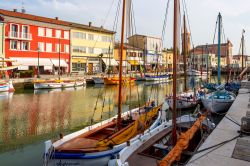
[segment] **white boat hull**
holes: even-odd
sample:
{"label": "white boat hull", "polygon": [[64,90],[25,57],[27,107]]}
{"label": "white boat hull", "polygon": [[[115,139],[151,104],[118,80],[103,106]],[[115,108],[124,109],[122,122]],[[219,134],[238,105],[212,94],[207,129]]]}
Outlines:
{"label": "white boat hull", "polygon": [[209,110],[211,110],[212,113],[223,113],[227,111],[231,106],[234,101],[235,100],[229,100],[229,101],[214,99],[213,100],[209,99],[202,99],[202,102],[205,108]]}
{"label": "white boat hull", "polygon": [[34,83],[34,89],[53,89],[62,88],[62,83]]}
{"label": "white boat hull", "polygon": [[66,82],[50,83],[43,82],[39,83],[34,83],[34,88],[35,90],[40,89],[55,89],[66,88],[70,88],[75,87],[82,86],[87,83],[84,81],[77,81],[75,82]]}

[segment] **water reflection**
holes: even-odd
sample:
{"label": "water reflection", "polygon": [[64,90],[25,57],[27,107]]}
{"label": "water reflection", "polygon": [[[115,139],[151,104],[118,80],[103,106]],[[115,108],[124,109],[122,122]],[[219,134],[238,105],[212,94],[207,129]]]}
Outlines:
{"label": "water reflection", "polygon": [[[93,85],[95,86],[91,86],[60,90],[36,90],[32,93],[27,92],[19,94],[1,94],[6,96],[0,99],[0,152],[4,152],[10,150],[22,148],[22,147],[35,142],[41,142],[44,140],[51,138],[58,138],[59,132],[68,133],[78,130],[90,124],[92,117],[95,122],[103,120],[115,115],[117,111],[118,93],[118,86]],[[153,99],[160,103],[164,101],[164,95],[172,93],[172,83],[170,83],[147,85],[147,86],[141,83],[131,86],[126,86],[122,88],[122,93],[123,111],[143,105],[145,101]],[[178,82],[178,92],[184,91],[183,90],[184,83],[182,78]]]}

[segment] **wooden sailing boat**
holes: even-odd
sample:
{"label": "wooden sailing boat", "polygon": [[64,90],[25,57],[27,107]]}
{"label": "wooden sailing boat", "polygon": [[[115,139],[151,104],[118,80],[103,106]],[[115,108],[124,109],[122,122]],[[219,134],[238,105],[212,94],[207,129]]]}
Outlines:
{"label": "wooden sailing boat", "polygon": [[51,140],[45,142],[45,150],[44,165],[58,165],[62,163],[66,165],[80,165],[91,166],[95,165],[102,166],[106,166],[109,160],[122,150],[126,145],[128,141],[133,142],[136,136],[140,134],[148,129],[152,129],[158,125],[160,118],[157,113],[161,110],[161,105],[155,107],[155,102],[152,101],[147,103],[142,107],[137,108],[129,111],[125,113],[122,113],[122,59],[124,35],[124,20],[126,0],[123,0],[121,40],[121,51],[119,71],[119,87],[118,110],[118,115],[109,119],[91,126],[87,127],[82,130],[76,132],[61,138],[53,144]]}
{"label": "wooden sailing boat", "polygon": [[159,83],[164,83],[169,81],[170,75],[166,73],[166,74],[159,73],[159,58],[158,51],[158,47],[156,44],[156,49],[155,53],[157,57],[157,64],[155,68],[155,70],[153,75],[151,74],[145,74],[144,77],[146,81],[157,81]]}
{"label": "wooden sailing boat", "polygon": [[177,14],[179,2],[179,0],[174,0],[174,44],[173,77],[173,97],[172,122],[163,121],[161,125],[143,136],[139,139],[131,144],[119,153],[119,158],[115,161],[111,161],[109,166],[122,166],[126,165],[133,166],[155,166],[159,165],[164,166],[172,165],[174,163],[180,164],[185,164],[191,156],[185,155],[182,153],[190,154],[196,150],[199,146],[201,141],[206,138],[206,137],[209,132],[214,126],[203,114],[198,118],[194,118],[189,115],[183,116],[179,118],[176,118],[176,85],[177,81],[176,77],[177,45],[177,26],[178,18]]}
{"label": "wooden sailing boat", "polygon": [[[230,107],[236,98],[235,94],[232,93],[225,90],[218,90],[215,92],[213,92],[205,96],[202,100],[204,107],[214,113],[223,113],[227,111]],[[222,17],[220,13],[219,12],[218,19],[218,85],[222,84],[221,83],[221,70],[220,65],[221,47],[221,33]]]}
{"label": "wooden sailing boat", "polygon": [[[195,107],[199,103],[201,98],[202,98],[204,93],[201,91],[195,93],[195,88],[193,87],[194,91],[192,91],[188,90],[187,85],[187,72],[186,68],[187,64],[186,65],[187,49],[187,43],[186,34],[187,32],[185,14],[183,17],[184,26],[183,27],[184,31],[183,40],[183,51],[184,69],[184,92],[178,95],[176,103],[177,103],[176,107],[179,109],[185,109]],[[173,108],[173,96],[171,95],[169,96],[167,96],[166,100],[170,107]],[[194,78],[192,78],[191,79],[194,83]],[[194,77],[193,75],[192,77]],[[192,85],[194,86],[196,85]]]}

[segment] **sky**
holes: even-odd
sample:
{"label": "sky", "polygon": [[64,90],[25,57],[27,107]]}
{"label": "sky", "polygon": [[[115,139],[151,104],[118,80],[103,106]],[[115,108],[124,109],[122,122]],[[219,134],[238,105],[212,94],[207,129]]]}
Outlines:
{"label": "sky", "polygon": [[[238,54],[239,51],[242,29],[245,29],[245,40],[246,54],[250,54],[250,28],[250,0],[180,0],[181,2],[186,1],[187,8],[192,39],[194,46],[209,43],[213,43],[213,39],[217,17],[219,12],[222,14],[225,37],[229,39],[233,44],[233,54]],[[119,0],[0,0],[0,8],[9,10],[16,9],[21,10],[22,6],[22,1],[27,13],[37,15],[54,18],[55,17],[60,17],[58,19],[86,24],[91,21],[94,26],[103,26],[108,29],[113,30],[113,26],[115,22],[115,13],[116,13]],[[158,37],[162,36],[164,18],[168,0],[132,0],[134,13],[136,33],[146,35]],[[164,37],[164,47],[170,48],[172,46],[173,8],[173,0],[171,0],[167,17],[166,30]],[[118,25],[117,32],[117,36],[119,37],[120,28]],[[120,21],[118,23],[120,26]]]}

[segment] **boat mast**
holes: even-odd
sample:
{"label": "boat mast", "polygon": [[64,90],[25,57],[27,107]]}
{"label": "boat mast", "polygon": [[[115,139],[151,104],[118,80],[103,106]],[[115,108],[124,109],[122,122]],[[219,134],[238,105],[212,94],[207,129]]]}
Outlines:
{"label": "boat mast", "polygon": [[242,40],[241,38],[242,42],[241,40],[242,46],[242,72],[244,69],[244,35],[245,31],[243,28],[242,35]]}
{"label": "boat mast", "polygon": [[221,22],[222,18],[221,13],[219,13],[218,18],[218,83],[220,86],[221,82],[221,70],[220,66],[221,62],[220,64],[221,52]]}
{"label": "boat mast", "polygon": [[178,39],[177,41],[178,25],[178,10],[179,0],[174,0],[174,25],[173,30],[174,28],[173,39],[173,102],[172,119],[172,124],[173,128],[172,137],[173,146],[175,145],[177,141],[176,126],[176,95],[177,75],[177,64],[176,66],[178,53],[177,49],[177,45]]}
{"label": "boat mast", "polygon": [[231,74],[230,69],[229,64],[230,66],[229,57],[229,49],[228,51],[229,47],[229,40],[227,40],[227,48],[226,52],[227,60],[227,71],[228,75],[227,78],[227,82],[228,84],[230,77],[230,72]]}
{"label": "boat mast", "polygon": [[184,42],[183,45],[184,49],[183,53],[184,65],[184,91],[187,91],[187,78],[186,69],[187,71],[186,64],[187,50],[187,45],[186,41],[187,43],[186,35],[187,31],[186,33],[186,24],[185,13],[183,17],[184,27],[184,34],[183,38]]}
{"label": "boat mast", "polygon": [[206,77],[207,83],[209,82],[208,79],[208,72],[209,68],[208,64],[209,66],[208,60],[209,62],[209,57],[208,44],[206,44],[206,49],[207,53],[206,51],[207,55],[207,59],[206,64],[207,62],[206,67],[206,73],[207,73]]}
{"label": "boat mast", "polygon": [[204,46],[202,46],[202,50],[201,61],[201,78],[203,74],[203,58],[204,50]]}
{"label": "boat mast", "polygon": [[117,118],[118,130],[120,127],[121,121],[122,105],[122,99],[121,101],[122,95],[122,66],[123,58],[124,42],[124,33],[125,25],[124,27],[125,21],[126,0],[123,0],[123,4],[122,17],[121,36],[121,46],[120,51],[119,68],[119,90],[118,94],[119,92],[118,103],[118,120]]}
{"label": "boat mast", "polygon": [[111,62],[110,49],[110,44],[109,46],[109,60],[108,73],[108,79],[110,76],[111,68],[110,64],[111,64],[110,60]]}

